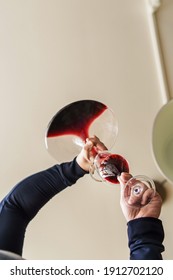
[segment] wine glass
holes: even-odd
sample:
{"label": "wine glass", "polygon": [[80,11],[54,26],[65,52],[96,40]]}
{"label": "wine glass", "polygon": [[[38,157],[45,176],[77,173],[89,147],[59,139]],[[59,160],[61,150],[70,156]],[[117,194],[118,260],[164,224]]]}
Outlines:
{"label": "wine glass", "polygon": [[124,190],[124,199],[126,203],[128,206],[136,208],[136,207],[140,208],[146,206],[149,202],[150,204],[151,199],[154,197],[156,190],[154,182],[152,179],[144,175],[137,175],[130,178],[125,185]]}
{"label": "wine glass", "polygon": [[[129,173],[129,165],[126,159],[120,155],[116,154],[113,154],[109,151],[100,151],[96,156],[90,166],[89,172],[91,176],[95,181],[100,182],[112,184],[119,184],[118,176],[123,172]],[[124,199],[128,206],[136,208],[136,207],[140,208],[146,205],[150,202],[152,198],[155,194],[156,190],[154,182],[152,179],[144,175],[137,175],[130,178],[127,182],[124,187]]]}
{"label": "wine glass", "polygon": [[90,164],[90,168],[89,172],[92,178],[98,182],[104,182],[112,184],[119,184],[118,178],[117,177],[123,172],[129,172],[129,165],[125,158],[122,156],[118,154],[114,154],[107,150],[106,151],[102,151],[98,152],[91,165]]}

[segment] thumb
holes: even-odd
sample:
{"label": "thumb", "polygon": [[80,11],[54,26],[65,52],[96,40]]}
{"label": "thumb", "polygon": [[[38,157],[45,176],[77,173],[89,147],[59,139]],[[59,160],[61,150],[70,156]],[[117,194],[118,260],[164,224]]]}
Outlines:
{"label": "thumb", "polygon": [[121,199],[130,195],[130,187],[127,185],[126,185],[128,181],[132,178],[132,175],[128,173],[124,172],[122,172],[120,176],[117,177],[118,180],[120,184],[121,188],[121,193],[120,191]]}

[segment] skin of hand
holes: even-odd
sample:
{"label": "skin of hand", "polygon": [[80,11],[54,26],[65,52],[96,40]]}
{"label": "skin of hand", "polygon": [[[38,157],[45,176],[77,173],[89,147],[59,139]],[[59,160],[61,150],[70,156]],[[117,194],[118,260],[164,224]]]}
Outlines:
{"label": "skin of hand", "polygon": [[[155,191],[151,189],[148,189],[142,182],[142,191],[139,195],[133,196],[130,187],[125,188],[127,181],[132,178],[132,175],[128,173],[123,172],[118,178],[121,188],[121,192],[120,203],[122,211],[128,223],[131,220],[144,217],[148,217],[159,218],[160,212],[161,212],[162,200],[160,196],[157,192],[153,193]],[[140,199],[140,204],[138,207],[137,205],[133,206],[135,203],[139,201]],[[145,205],[146,201],[148,201],[149,199],[149,203]],[[143,205],[145,206],[140,206]]]}
{"label": "skin of hand", "polygon": [[103,151],[108,149],[107,148],[100,140],[97,136],[93,136],[91,137],[86,139],[86,142],[81,151],[77,157],[76,160],[79,166],[84,170],[88,172],[95,156],[96,156],[99,151]]}

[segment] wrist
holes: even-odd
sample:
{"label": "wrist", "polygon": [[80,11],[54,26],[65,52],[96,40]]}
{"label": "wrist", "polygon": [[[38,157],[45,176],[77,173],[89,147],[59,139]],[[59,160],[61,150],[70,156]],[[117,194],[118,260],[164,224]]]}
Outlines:
{"label": "wrist", "polygon": [[87,162],[84,158],[83,160],[83,156],[82,158],[80,154],[76,157],[76,161],[79,167],[84,171],[88,173],[89,171],[89,165],[88,160]]}

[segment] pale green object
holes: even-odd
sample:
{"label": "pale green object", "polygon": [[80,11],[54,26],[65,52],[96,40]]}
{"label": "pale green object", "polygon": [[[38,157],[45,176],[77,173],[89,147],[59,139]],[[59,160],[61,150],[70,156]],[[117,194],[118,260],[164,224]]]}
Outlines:
{"label": "pale green object", "polygon": [[157,166],[162,175],[169,181],[173,184],[173,100],[169,102],[161,108],[156,117],[154,123],[153,127],[152,142],[152,146],[154,158]]}

